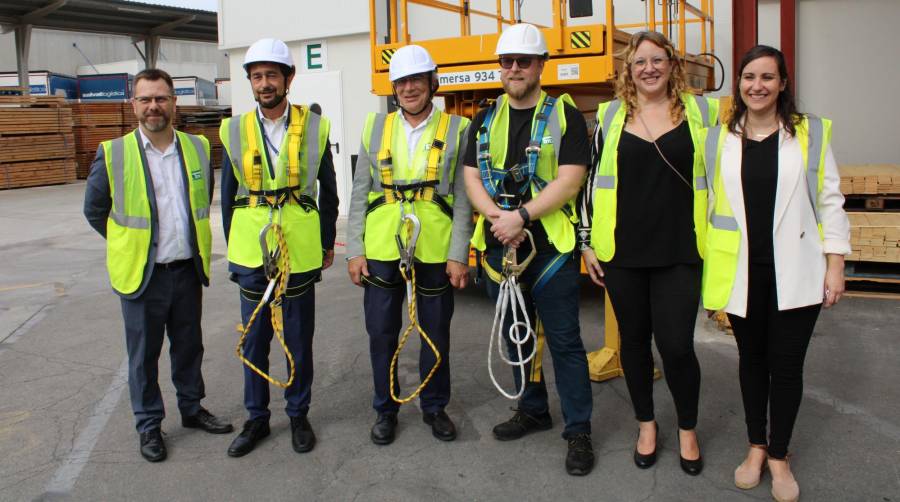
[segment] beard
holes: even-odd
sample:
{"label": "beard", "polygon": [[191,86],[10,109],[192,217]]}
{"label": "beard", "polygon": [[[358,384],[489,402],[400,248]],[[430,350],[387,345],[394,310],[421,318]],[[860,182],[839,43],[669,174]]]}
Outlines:
{"label": "beard", "polygon": [[287,90],[282,94],[278,94],[276,90],[271,88],[264,88],[259,92],[273,92],[275,93],[274,97],[266,101],[261,98],[259,93],[256,94],[256,100],[262,108],[270,109],[275,108],[283,102],[287,95]]}
{"label": "beard", "polygon": [[[165,130],[171,122],[171,116],[163,110],[161,110],[157,113],[144,113],[139,120],[140,124],[149,132],[159,132]],[[150,122],[150,118],[161,118],[162,120]]]}
{"label": "beard", "polygon": [[524,85],[512,87],[508,80],[502,82],[505,93],[514,99],[522,99],[534,92],[539,86],[539,80],[535,79],[536,80],[529,81],[525,80],[521,81]]}

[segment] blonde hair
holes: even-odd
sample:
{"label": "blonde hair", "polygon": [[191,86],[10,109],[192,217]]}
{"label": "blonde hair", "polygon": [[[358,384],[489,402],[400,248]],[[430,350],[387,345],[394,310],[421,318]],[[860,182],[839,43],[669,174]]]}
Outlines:
{"label": "blonde hair", "polygon": [[672,119],[677,122],[684,117],[684,105],[680,95],[686,91],[685,76],[683,62],[677,54],[673,44],[662,34],[655,31],[643,31],[634,34],[626,48],[618,55],[625,61],[625,68],[619,73],[615,88],[615,95],[626,104],[627,115],[626,120],[632,118],[633,111],[638,109],[637,92],[631,71],[634,54],[642,42],[648,41],[665,50],[670,61],[671,69],[667,85],[667,93],[670,103],[670,111]]}

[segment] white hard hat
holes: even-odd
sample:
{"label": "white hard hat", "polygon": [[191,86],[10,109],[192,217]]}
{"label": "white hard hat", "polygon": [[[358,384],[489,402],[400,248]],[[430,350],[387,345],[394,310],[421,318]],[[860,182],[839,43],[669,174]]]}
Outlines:
{"label": "white hard hat", "polygon": [[408,45],[398,49],[391,57],[389,71],[389,77],[392,82],[407,76],[429,72],[436,71],[437,66],[426,49],[417,45]]}
{"label": "white hard hat", "polygon": [[250,46],[245,56],[243,66],[246,71],[252,63],[266,62],[287,65],[285,66],[294,67],[294,62],[290,52],[286,44],[281,40],[269,38],[259,40]]}
{"label": "white hard hat", "polygon": [[496,55],[515,54],[538,55],[542,56],[548,54],[547,46],[543,34],[538,28],[533,25],[525,23],[521,23],[510,26],[502,33],[498,41],[495,53]]}

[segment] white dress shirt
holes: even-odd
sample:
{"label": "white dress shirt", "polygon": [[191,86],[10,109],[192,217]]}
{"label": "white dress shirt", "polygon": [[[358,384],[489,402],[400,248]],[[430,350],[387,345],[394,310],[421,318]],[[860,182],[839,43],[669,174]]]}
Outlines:
{"label": "white dress shirt", "polygon": [[274,120],[266,118],[262,111],[262,109],[258,104],[258,115],[263,126],[264,138],[268,154],[272,164],[272,170],[274,171],[286,131],[286,127],[291,107],[291,104],[285,100],[287,104],[282,115]]}
{"label": "white dress shirt", "polygon": [[181,163],[177,148],[177,135],[173,134],[173,140],[164,152],[158,151],[140,129],[139,129],[155,194],[158,229],[156,263],[167,263],[191,258],[192,254],[189,236],[189,213],[186,204],[186,194]]}
{"label": "white dress shirt", "polygon": [[[404,111],[400,110],[398,114],[406,136],[408,151],[408,161],[413,163],[416,147],[433,115],[435,113],[436,107],[432,105],[431,110],[426,118],[416,126],[414,127],[406,120]],[[424,175],[424,170],[426,166],[424,164],[421,166],[413,166],[420,177]],[[425,150],[431,149],[431,143],[420,146]]]}

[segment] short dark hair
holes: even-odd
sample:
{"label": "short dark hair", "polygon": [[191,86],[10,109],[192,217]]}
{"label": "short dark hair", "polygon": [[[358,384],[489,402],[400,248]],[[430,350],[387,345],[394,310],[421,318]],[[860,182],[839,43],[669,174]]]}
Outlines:
{"label": "short dark hair", "polygon": [[[291,66],[281,63],[273,63],[278,66],[285,79],[285,80],[295,73],[295,67]],[[249,80],[250,77],[250,69],[254,63],[249,63],[245,68],[246,76]],[[260,61],[257,63],[265,63],[265,61]]]}
{"label": "short dark hair", "polygon": [[146,80],[153,81],[164,80],[173,94],[174,94],[174,84],[171,76],[163,70],[154,68],[147,68],[136,74],[133,80],[132,94],[133,96],[137,83],[141,80]]}

